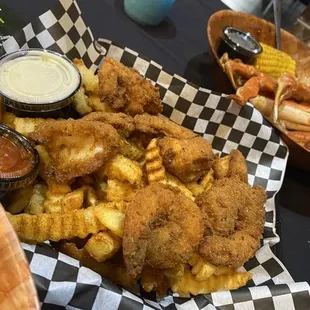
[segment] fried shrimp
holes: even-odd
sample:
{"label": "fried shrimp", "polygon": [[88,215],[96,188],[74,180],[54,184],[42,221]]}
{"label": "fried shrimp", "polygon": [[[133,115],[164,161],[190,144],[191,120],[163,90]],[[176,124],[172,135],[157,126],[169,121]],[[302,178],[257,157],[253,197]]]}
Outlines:
{"label": "fried shrimp", "polygon": [[128,137],[135,129],[134,121],[132,117],[123,113],[103,112],[93,112],[83,117],[82,120],[93,121],[97,121],[105,123],[110,125],[116,129],[122,136]]}
{"label": "fried shrimp", "polygon": [[166,136],[178,139],[189,139],[198,135],[190,130],[175,123],[162,115],[156,115],[142,114],[140,115],[136,115],[134,118],[135,125],[138,132],[148,134],[154,137]]}
{"label": "fried shrimp", "polygon": [[80,120],[63,120],[59,121],[47,122],[37,126],[30,136],[34,141],[45,146],[49,155],[50,159],[49,163],[45,166],[45,172],[46,176],[59,182],[66,182],[76,177],[90,174],[98,169],[107,161],[116,154],[120,143],[120,138],[116,130],[110,125],[95,121],[92,122]]}
{"label": "fried shrimp", "polygon": [[159,89],[153,85],[149,80],[145,80],[135,69],[126,67],[121,63],[107,56],[98,71],[99,83],[99,88],[101,101],[107,103],[112,108],[118,111],[127,113],[131,115],[140,114],[146,112],[152,114],[162,113],[163,106],[160,97]]}
{"label": "fried shrimp", "polygon": [[241,266],[252,257],[260,246],[261,233],[263,232],[265,211],[263,206],[266,201],[266,195],[264,189],[258,185],[253,188],[236,177],[232,178],[226,178],[215,181],[212,190],[202,193],[196,200],[197,205],[201,208],[205,224],[205,236],[200,245],[198,253],[212,264],[217,265],[223,265],[236,268]]}
{"label": "fried shrimp", "polygon": [[134,277],[139,276],[144,265],[149,265],[154,268],[161,269],[172,268],[181,263],[186,262],[196,249],[202,237],[203,231],[203,225],[201,212],[196,204],[177,189],[169,186],[158,183],[154,183],[138,191],[130,203],[126,211],[124,227],[123,244],[123,252],[125,263],[128,273]]}
{"label": "fried shrimp", "polygon": [[160,152],[163,159],[163,164],[166,169],[184,182],[195,182],[200,178],[212,167],[214,159],[214,155],[211,144],[206,140],[199,136],[192,138],[183,140],[167,137],[160,139],[158,143],[160,148]]}

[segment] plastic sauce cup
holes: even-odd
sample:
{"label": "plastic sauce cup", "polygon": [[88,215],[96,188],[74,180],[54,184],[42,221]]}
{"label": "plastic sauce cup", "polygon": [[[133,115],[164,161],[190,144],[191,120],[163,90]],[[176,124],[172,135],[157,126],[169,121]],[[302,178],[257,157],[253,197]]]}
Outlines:
{"label": "plastic sauce cup", "polygon": [[220,57],[226,52],[228,53],[230,59],[237,59],[235,58],[241,59],[245,63],[250,64],[255,58],[255,57],[262,53],[262,48],[258,41],[253,38],[250,33],[241,30],[233,27],[225,27],[223,30],[223,37],[220,44],[219,48],[218,53]]}
{"label": "plastic sauce cup", "polygon": [[40,49],[29,49],[25,50],[20,50],[6,55],[0,58],[0,98],[2,103],[7,106],[18,111],[37,112],[49,112],[61,109],[69,105],[72,101],[73,97],[80,87],[81,83],[81,77],[79,72],[75,65],[65,56],[52,51]]}
{"label": "plastic sauce cup", "polygon": [[[26,168],[21,170],[18,162],[15,163],[16,170],[12,167],[13,170],[7,173],[2,171],[0,174],[0,200],[6,192],[28,186],[33,183],[36,178],[38,174],[39,165],[40,159],[38,153],[29,140],[19,133],[12,129],[0,123],[0,138],[4,138],[10,142],[25,155],[29,155],[25,157],[27,162]],[[2,153],[9,150],[7,148],[5,150],[1,149]],[[4,160],[2,164],[5,162]]]}

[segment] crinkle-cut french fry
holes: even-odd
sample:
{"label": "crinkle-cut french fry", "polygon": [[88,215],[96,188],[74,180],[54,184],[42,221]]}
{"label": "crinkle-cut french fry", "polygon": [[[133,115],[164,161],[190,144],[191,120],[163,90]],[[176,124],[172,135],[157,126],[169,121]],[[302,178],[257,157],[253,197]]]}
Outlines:
{"label": "crinkle-cut french fry", "polygon": [[200,184],[195,182],[190,182],[192,183],[184,183],[185,186],[191,191],[194,196],[198,196],[200,194],[204,191],[204,187]]}
{"label": "crinkle-cut french fry", "polygon": [[136,162],[130,159],[118,154],[114,158],[110,160],[106,167],[106,176],[110,179],[114,179],[122,181],[126,181],[133,185],[137,186],[141,185],[142,181],[143,172],[141,167],[138,162]]}
{"label": "crinkle-cut french fry", "polygon": [[49,164],[51,160],[48,152],[46,148],[42,145],[38,145],[34,148],[38,151],[40,159],[39,168],[39,175],[43,180],[48,181],[48,177],[47,177],[45,172],[46,170],[46,168]]}
{"label": "crinkle-cut french fry", "polygon": [[100,99],[98,96],[90,95],[88,98],[88,104],[92,111],[108,112],[112,112],[114,111],[107,103],[103,102],[102,103]]}
{"label": "crinkle-cut french fry", "polygon": [[167,179],[167,184],[174,187],[178,188],[183,194],[189,198],[194,201],[195,199],[192,192],[177,178],[171,174],[170,173],[166,173]]}
{"label": "crinkle-cut french fry", "polygon": [[8,198],[6,210],[12,214],[17,214],[23,211],[28,205],[32,195],[33,191],[33,187],[31,186],[27,186],[27,187],[15,190],[15,191],[10,194]]}
{"label": "crinkle-cut french fry", "polygon": [[216,268],[214,274],[216,276],[232,274],[237,272],[236,269],[226,266],[216,266]]}
{"label": "crinkle-cut french fry", "polygon": [[31,197],[28,205],[24,212],[30,214],[39,214],[44,212],[44,203],[46,199],[47,186],[46,184],[38,183],[33,186],[32,196]]}
{"label": "crinkle-cut french fry", "polygon": [[64,213],[54,213],[46,214],[46,213],[34,215],[24,214],[12,215],[7,212],[7,215],[18,236],[23,240],[30,240],[38,242],[43,242],[47,240],[56,241],[64,239],[70,240],[76,237],[83,239],[90,234],[94,234],[100,231],[106,230],[107,228],[117,235],[122,235],[124,218],[124,214],[117,210],[113,209],[113,203],[101,203],[99,205],[87,208]]}
{"label": "crinkle-cut french fry", "polygon": [[15,129],[14,122],[14,121],[16,117],[13,113],[7,112],[3,112],[2,119],[1,118],[1,123],[11,128]]}
{"label": "crinkle-cut french fry", "polygon": [[145,156],[145,167],[147,175],[148,183],[151,184],[155,182],[160,182],[166,184],[167,182],[166,172],[164,167],[163,165],[162,158],[160,154],[160,149],[157,143],[158,140],[154,137],[149,144],[146,149]]}
{"label": "crinkle-cut french fry", "polygon": [[123,234],[123,228],[124,224],[125,214],[119,210],[115,208],[109,208],[106,203],[102,203],[97,205],[97,207],[101,207],[103,204],[102,212],[97,212],[96,214],[100,223],[101,223],[108,229],[117,236],[121,238],[122,238]]}
{"label": "crinkle-cut french fry", "polygon": [[99,94],[99,83],[98,76],[94,74],[94,72],[90,69],[87,68],[84,63],[83,60],[75,58],[75,59],[72,60],[78,69],[81,75],[82,81],[83,86],[85,87],[86,91],[91,93],[95,95],[95,94]]}
{"label": "crinkle-cut french fry", "polygon": [[89,106],[88,102],[88,98],[85,94],[85,90],[82,86],[76,93],[73,98],[72,103],[73,108],[80,114],[83,115],[85,115],[92,112],[92,108]]}
{"label": "crinkle-cut french fry", "polygon": [[62,252],[82,262],[81,264],[91,269],[105,277],[112,280],[113,282],[126,288],[133,288],[137,280],[132,278],[127,274],[125,264],[121,261],[116,261],[115,256],[111,259],[103,262],[98,262],[90,256],[84,248],[80,249],[73,243],[67,242],[61,242],[53,245],[57,250]]}
{"label": "crinkle-cut french fry", "polygon": [[245,285],[252,277],[251,273],[247,272],[241,273],[235,273],[216,276],[214,275],[210,276],[207,280],[203,281],[199,281],[195,279],[190,270],[186,268],[184,274],[182,278],[178,280],[172,278],[168,278],[170,287],[173,292],[177,292],[182,296],[187,296],[190,294],[194,295],[211,293],[211,292],[237,289]]}
{"label": "crinkle-cut french fry", "polygon": [[236,270],[227,266],[216,266],[210,263],[206,260],[198,255],[199,254],[194,254],[190,260],[187,262],[192,266],[191,273],[196,277],[194,278],[198,281],[203,281],[207,280],[210,276],[215,275],[215,276],[227,274],[231,274],[236,272]]}
{"label": "crinkle-cut french fry", "polygon": [[151,142],[152,138],[151,136],[145,133],[135,132],[135,134],[131,137],[130,138],[130,142],[134,143],[138,147],[141,149],[145,150],[149,144]]}
{"label": "crinkle-cut french fry", "polygon": [[41,118],[23,118],[15,117],[13,124],[16,131],[22,134],[27,137],[29,137],[30,133],[34,131],[37,125],[41,124],[48,121],[57,121],[54,119],[50,119],[52,118],[47,119]]}
{"label": "crinkle-cut french fry", "polygon": [[108,179],[107,184],[106,191],[106,195],[105,199],[108,201],[121,201],[125,200],[126,201],[130,200],[133,196],[135,192],[134,186],[129,183],[129,182],[110,179]]}
{"label": "crinkle-cut french fry", "polygon": [[203,188],[204,191],[208,191],[212,186],[214,181],[214,170],[211,168],[202,178],[200,182],[200,184]]}
{"label": "crinkle-cut french fry", "polygon": [[92,235],[88,241],[87,242],[84,248],[96,261],[101,262],[105,261],[113,256],[120,250],[121,246],[121,239],[115,236],[108,232],[99,232],[99,233]]}
{"label": "crinkle-cut french fry", "polygon": [[119,151],[121,155],[122,155],[130,159],[136,161],[140,161],[143,157],[144,159],[144,150],[140,148],[134,144],[129,142],[125,139],[122,139],[121,142]]}

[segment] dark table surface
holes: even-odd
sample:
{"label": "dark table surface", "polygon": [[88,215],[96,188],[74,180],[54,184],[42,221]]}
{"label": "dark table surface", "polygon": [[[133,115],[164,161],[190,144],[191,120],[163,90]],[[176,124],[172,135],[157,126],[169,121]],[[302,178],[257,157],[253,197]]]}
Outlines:
{"label": "dark table surface", "polygon": [[[189,80],[204,87],[223,92],[230,92],[226,77],[222,75],[218,67],[214,64],[206,36],[206,25],[209,18],[214,12],[227,8],[220,1],[196,0],[178,0],[167,18],[162,24],[155,28],[141,27],[127,17],[123,11],[123,0],[79,0],[79,4],[86,22],[91,28],[95,37],[102,37],[131,48],[161,64],[169,71],[184,76]],[[281,239],[280,243],[276,245],[275,250],[276,254],[288,269],[295,281],[306,281],[310,284],[310,172],[305,172],[288,166],[282,188],[276,199],[278,233]],[[15,0],[1,0],[5,5],[16,13],[22,24],[26,24],[55,4],[58,0],[29,0],[25,1]],[[14,24],[19,25],[19,21]]]}

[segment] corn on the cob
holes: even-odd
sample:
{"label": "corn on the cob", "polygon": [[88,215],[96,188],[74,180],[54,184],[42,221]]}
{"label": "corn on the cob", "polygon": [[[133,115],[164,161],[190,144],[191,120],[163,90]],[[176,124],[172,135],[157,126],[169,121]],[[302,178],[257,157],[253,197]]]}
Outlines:
{"label": "corn on the cob", "polygon": [[263,51],[254,61],[254,67],[260,71],[265,73],[275,78],[279,78],[281,74],[286,72],[295,75],[296,64],[293,58],[292,58],[287,54],[272,47],[263,43],[259,43],[262,47]]}

